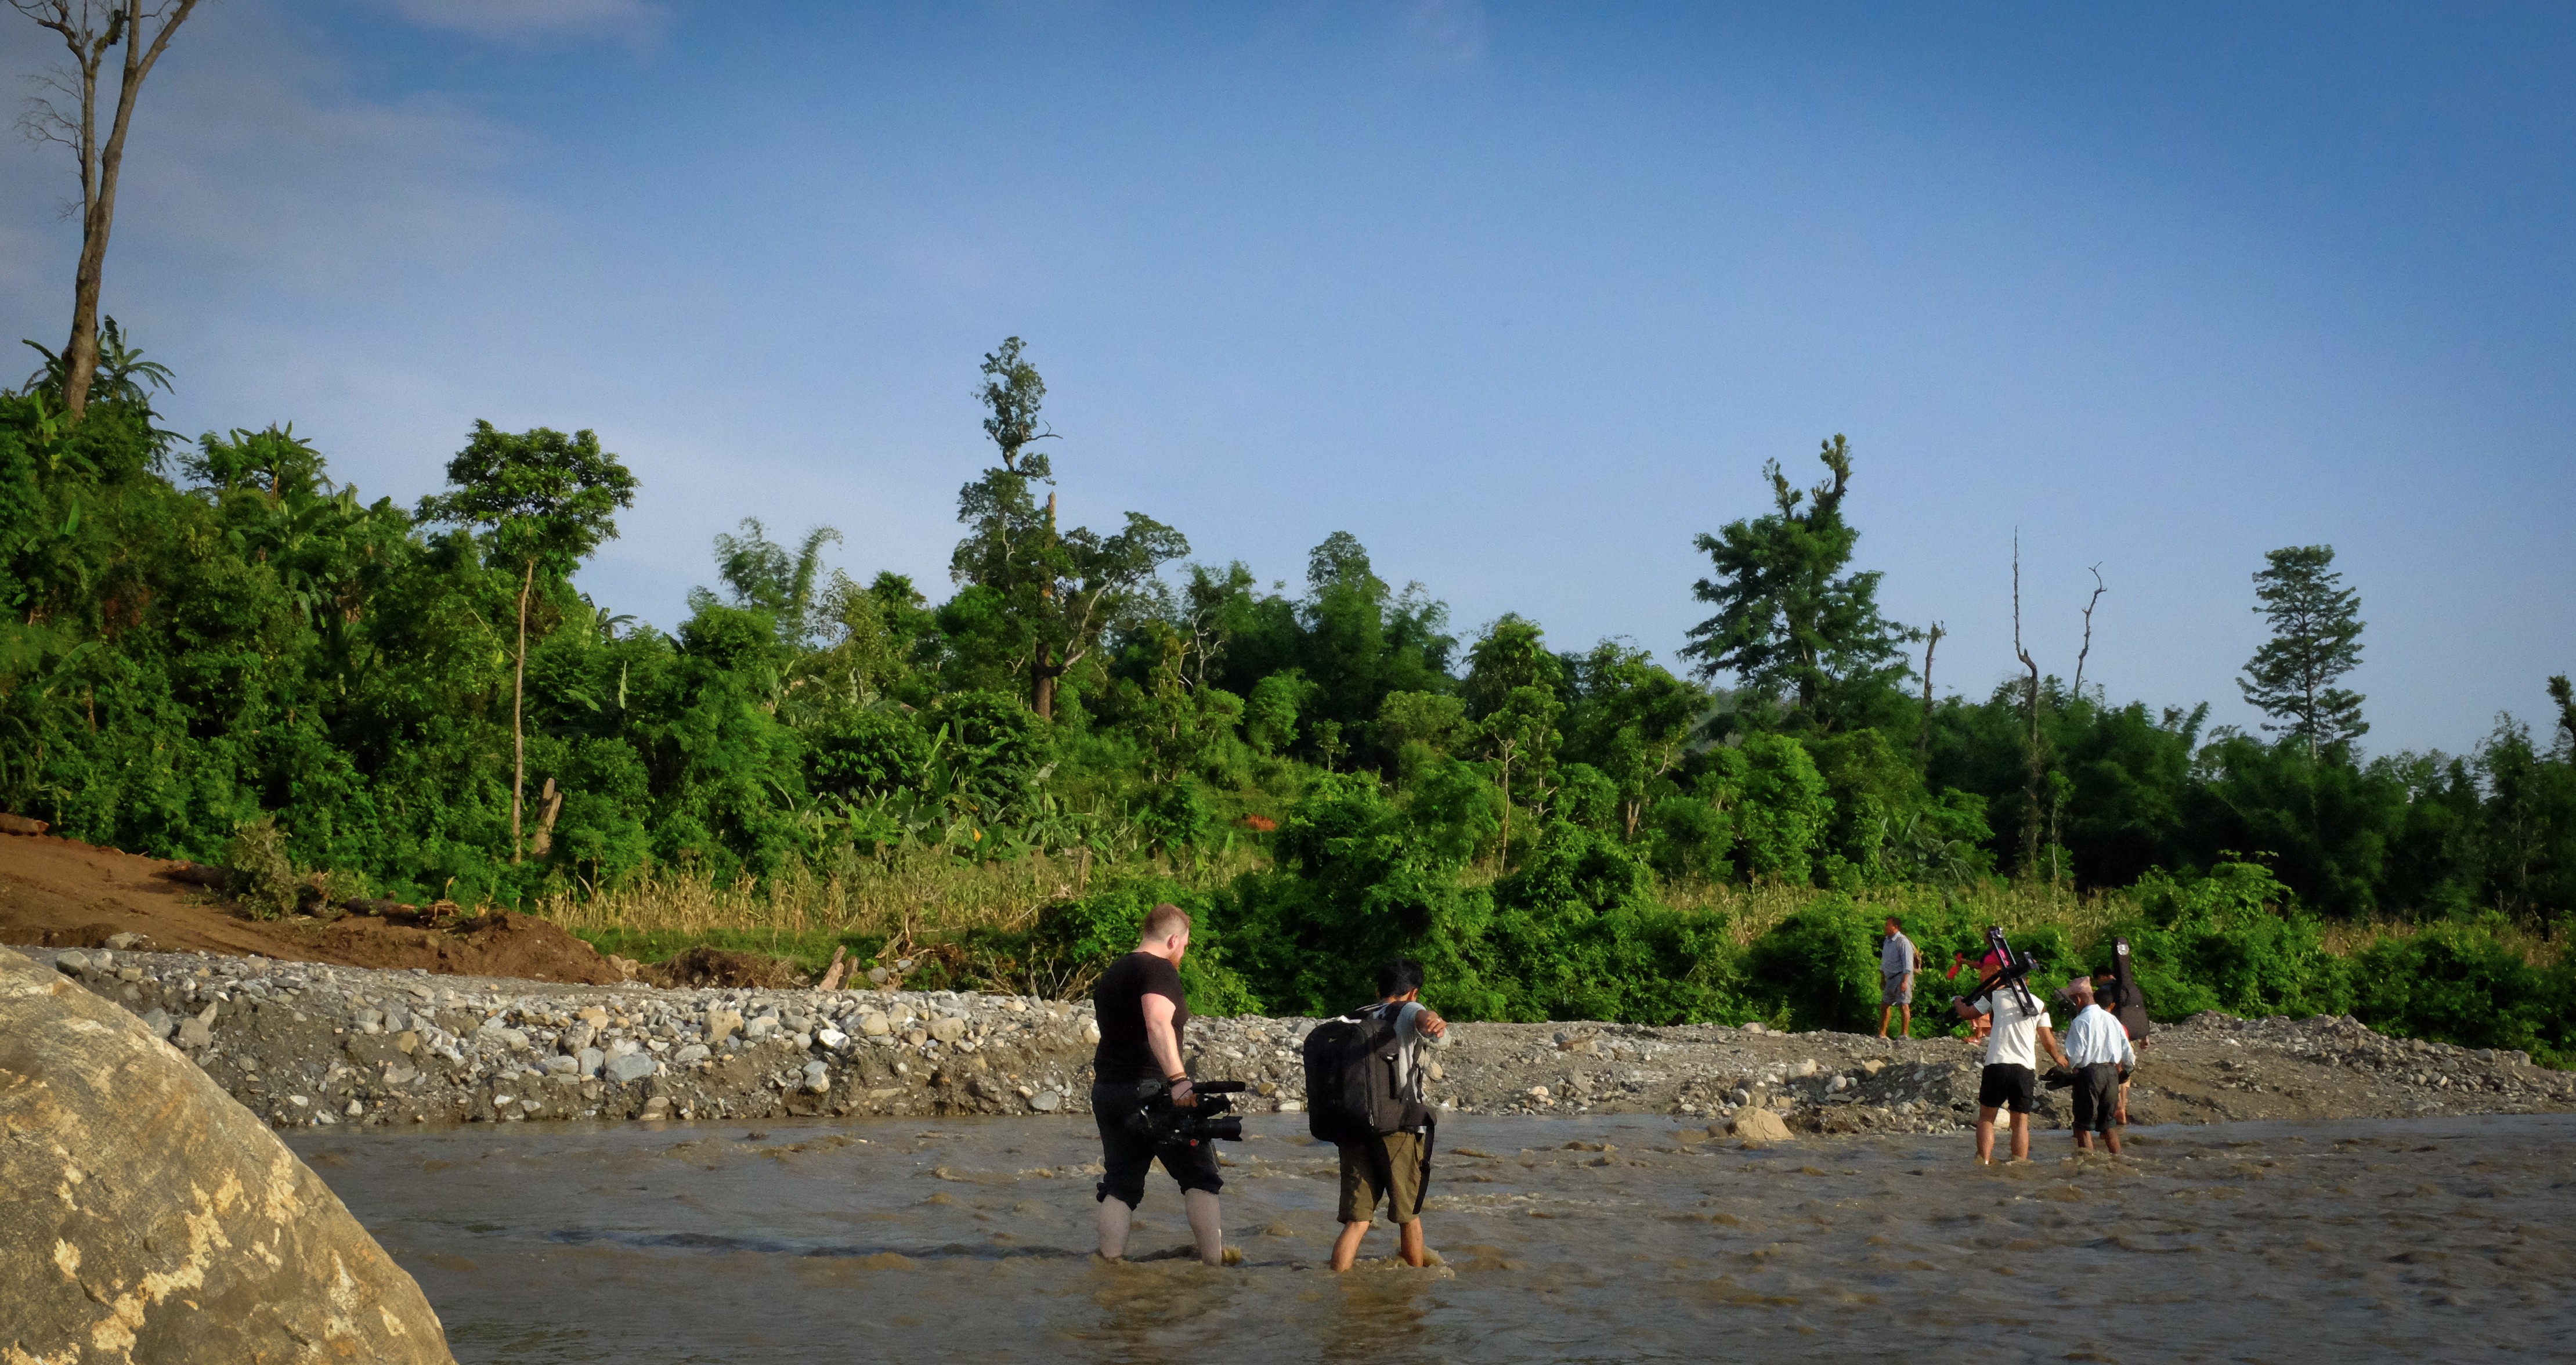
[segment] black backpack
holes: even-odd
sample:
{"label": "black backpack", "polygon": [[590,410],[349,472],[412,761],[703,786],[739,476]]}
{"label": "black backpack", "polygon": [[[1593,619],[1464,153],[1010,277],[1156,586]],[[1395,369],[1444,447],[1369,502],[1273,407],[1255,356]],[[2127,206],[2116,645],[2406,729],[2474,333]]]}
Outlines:
{"label": "black backpack", "polygon": [[1317,1139],[1340,1144],[1400,1131],[1425,1129],[1432,1120],[1420,1097],[1420,1068],[1408,1069],[1408,1082],[1399,1093],[1395,1079],[1401,1054],[1396,1025],[1401,1008],[1379,1004],[1319,1023],[1302,1043],[1310,1134]]}

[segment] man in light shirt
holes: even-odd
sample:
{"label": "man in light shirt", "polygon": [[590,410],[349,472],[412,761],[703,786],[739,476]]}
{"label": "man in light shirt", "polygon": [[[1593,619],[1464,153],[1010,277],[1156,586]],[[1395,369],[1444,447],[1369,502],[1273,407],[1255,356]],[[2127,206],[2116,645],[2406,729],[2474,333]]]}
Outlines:
{"label": "man in light shirt", "polygon": [[1899,1037],[1910,1038],[1914,978],[1918,963],[1915,946],[1904,933],[1900,921],[1892,915],[1884,920],[1886,935],[1882,949],[1882,1017],[1877,1036],[1886,1039],[1891,1015],[1901,1010],[1902,1020]]}
{"label": "man in light shirt", "polygon": [[2074,1073],[2073,1098],[2075,1144],[2079,1150],[2091,1151],[2094,1133],[2101,1134],[2111,1155],[2121,1153],[2119,1090],[2124,1076],[2136,1064],[2136,1053],[2120,1020],[2096,1002],[2089,977],[2079,976],[2069,983],[2068,993],[2077,1011],[2070,1024],[2066,1041],[2069,1069]]}
{"label": "man in light shirt", "polygon": [[[2046,1009],[2024,988],[2007,984],[1989,991],[1973,1005],[1963,998],[1954,1008],[1962,1018],[1990,1017],[1992,1028],[1987,1040],[1979,1094],[1980,1111],[1976,1126],[1978,1163],[1991,1164],[1997,1112],[2010,1109],[2010,1157],[2017,1162],[2029,1158],[2029,1120],[2036,1103],[2038,1050],[2041,1046],[2063,1066],[2068,1063],[2053,1034]],[[1998,966],[1987,973],[1985,985],[2003,970]]]}

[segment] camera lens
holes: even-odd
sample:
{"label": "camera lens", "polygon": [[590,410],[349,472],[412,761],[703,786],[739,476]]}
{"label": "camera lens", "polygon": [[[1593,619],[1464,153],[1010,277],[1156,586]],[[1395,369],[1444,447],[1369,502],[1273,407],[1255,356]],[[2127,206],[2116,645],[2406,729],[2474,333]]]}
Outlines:
{"label": "camera lens", "polygon": [[1208,1121],[1205,1126],[1205,1134],[1209,1139],[1241,1142],[1243,1135],[1242,1119],[1238,1117],[1226,1117]]}

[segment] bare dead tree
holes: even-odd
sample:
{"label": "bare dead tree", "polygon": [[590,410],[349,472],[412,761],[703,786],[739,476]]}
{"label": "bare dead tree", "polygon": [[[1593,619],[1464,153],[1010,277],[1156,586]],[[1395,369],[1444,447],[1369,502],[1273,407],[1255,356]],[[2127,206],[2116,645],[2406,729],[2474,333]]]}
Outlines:
{"label": "bare dead tree", "polygon": [[[36,77],[40,90],[16,121],[20,131],[35,141],[59,143],[74,153],[78,163],[81,194],[82,245],[76,268],[74,314],[69,340],[60,356],[66,416],[77,421],[83,413],[99,360],[98,321],[101,283],[125,144],[141,86],[198,0],[189,0],[8,0],[12,7],[63,39],[73,64]],[[97,114],[100,74],[110,51],[123,51],[114,109],[103,141]]]}
{"label": "bare dead tree", "polygon": [[2029,672],[2026,697],[2028,733],[2028,758],[2025,814],[2023,824],[2023,868],[2026,876],[2037,872],[2040,823],[2042,819],[2041,794],[2043,771],[2039,718],[2040,672],[2035,660],[2023,643],[2021,624],[2021,601],[2017,529],[2013,539],[2013,612],[2016,655]]}
{"label": "bare dead tree", "polygon": [[1936,621],[1928,628],[1925,659],[1922,671],[1923,690],[1922,717],[1918,735],[1918,756],[1927,758],[1934,706],[1932,673],[1934,656],[1939,641],[1946,633],[1943,623]]}
{"label": "bare dead tree", "polygon": [[2094,611],[2099,599],[2107,590],[2099,572],[2098,563],[2090,569],[2096,580],[2096,586],[2083,611],[2083,640],[2074,674],[2074,695],[2079,699],[2083,696],[2082,687],[2083,673],[2090,646]]}

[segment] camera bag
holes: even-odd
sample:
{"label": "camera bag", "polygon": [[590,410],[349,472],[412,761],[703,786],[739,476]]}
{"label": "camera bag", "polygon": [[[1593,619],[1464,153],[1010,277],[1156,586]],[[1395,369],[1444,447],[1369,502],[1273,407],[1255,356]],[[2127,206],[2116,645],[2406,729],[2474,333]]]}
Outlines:
{"label": "camera bag", "polygon": [[1394,1132],[1421,1129],[1429,1123],[1429,1113],[1418,1097],[1419,1072],[1408,1069],[1409,1080],[1400,1094],[1395,1080],[1401,1055],[1397,1028],[1398,1008],[1372,1005],[1317,1024],[1302,1043],[1310,1135],[1321,1141],[1347,1143]]}

